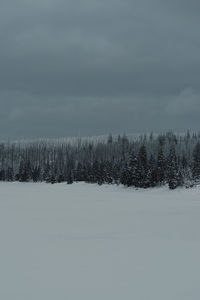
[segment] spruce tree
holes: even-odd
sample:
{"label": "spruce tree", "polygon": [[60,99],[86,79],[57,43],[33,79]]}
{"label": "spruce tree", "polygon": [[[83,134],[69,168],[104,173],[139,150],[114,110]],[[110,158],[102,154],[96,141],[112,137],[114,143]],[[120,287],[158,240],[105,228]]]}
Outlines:
{"label": "spruce tree", "polygon": [[200,143],[198,142],[195,147],[193,151],[193,158],[192,171],[193,179],[195,180],[199,180],[200,178]]}
{"label": "spruce tree", "polygon": [[170,152],[169,154],[167,164],[168,162],[168,184],[170,189],[174,189],[178,186],[179,182],[178,177],[177,163],[177,159],[174,146],[170,148]]}
{"label": "spruce tree", "polygon": [[161,184],[163,184],[164,183],[166,170],[165,169],[165,160],[163,152],[163,148],[161,147],[160,147],[158,152],[157,163],[157,181]]}

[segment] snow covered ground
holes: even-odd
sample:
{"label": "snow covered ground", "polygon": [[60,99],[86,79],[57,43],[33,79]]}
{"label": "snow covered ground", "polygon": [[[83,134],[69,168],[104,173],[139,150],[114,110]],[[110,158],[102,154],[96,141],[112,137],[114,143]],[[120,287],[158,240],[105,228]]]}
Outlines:
{"label": "snow covered ground", "polygon": [[166,188],[145,190],[126,189],[122,187],[89,185],[80,183],[71,185],[61,184],[52,185],[44,184],[0,183],[0,299],[7,300],[69,300],[193,300],[200,299],[200,188],[170,191]]}

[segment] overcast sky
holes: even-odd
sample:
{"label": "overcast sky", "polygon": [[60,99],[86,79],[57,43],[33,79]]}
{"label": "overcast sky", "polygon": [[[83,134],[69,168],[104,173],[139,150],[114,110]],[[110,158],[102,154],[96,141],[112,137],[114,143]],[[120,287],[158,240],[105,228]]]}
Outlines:
{"label": "overcast sky", "polygon": [[111,133],[127,133],[170,130],[183,131],[187,129],[200,130],[200,37],[199,33],[200,23],[200,0],[8,0],[0,0],[0,6],[0,121],[0,139],[97,135]]}

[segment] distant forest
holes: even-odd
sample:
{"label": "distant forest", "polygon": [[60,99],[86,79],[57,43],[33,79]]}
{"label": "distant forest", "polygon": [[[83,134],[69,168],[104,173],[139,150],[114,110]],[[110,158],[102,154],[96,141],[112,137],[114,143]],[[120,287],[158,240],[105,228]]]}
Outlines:
{"label": "distant forest", "polygon": [[158,186],[168,185],[171,190],[181,186],[189,187],[200,182],[200,133],[196,133],[174,134],[172,131],[164,134],[154,134],[135,136],[114,136],[110,135],[103,139],[82,138],[61,140],[42,140],[26,142],[0,142],[0,181],[41,182],[53,183],[66,182],[69,184],[82,181],[87,183],[110,184],[122,184],[129,187],[146,188]]}

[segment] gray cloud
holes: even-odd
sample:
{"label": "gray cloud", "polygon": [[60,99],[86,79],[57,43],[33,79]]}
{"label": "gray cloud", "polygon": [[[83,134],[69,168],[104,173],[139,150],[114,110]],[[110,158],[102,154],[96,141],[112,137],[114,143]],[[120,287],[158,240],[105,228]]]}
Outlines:
{"label": "gray cloud", "polygon": [[200,109],[200,93],[197,93],[192,89],[189,88],[184,90],[178,95],[173,97],[172,101],[169,101],[167,107],[166,106],[168,115],[185,116],[195,116],[199,117]]}
{"label": "gray cloud", "polygon": [[0,137],[5,138],[76,135],[91,135],[109,133],[176,129],[174,130],[198,129],[197,109],[200,105],[200,90],[199,86],[200,68],[200,45],[198,32],[199,24],[200,5],[198,1],[159,0],[106,0],[99,1],[91,0],[74,1],[54,0],[16,0],[7,1],[3,0],[0,5],[0,36],[1,40],[0,57],[0,102],[1,108],[0,117]]}

